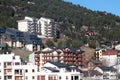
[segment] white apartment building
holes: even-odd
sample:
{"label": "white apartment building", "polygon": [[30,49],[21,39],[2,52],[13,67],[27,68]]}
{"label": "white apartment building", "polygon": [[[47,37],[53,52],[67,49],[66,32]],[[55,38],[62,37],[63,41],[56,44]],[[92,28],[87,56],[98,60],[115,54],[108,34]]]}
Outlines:
{"label": "white apartment building", "polygon": [[40,34],[44,37],[48,37],[51,38],[56,34],[56,30],[55,21],[53,19],[41,17],[38,21],[38,26],[40,30]]}
{"label": "white apartment building", "polygon": [[29,63],[29,64],[24,65],[21,60],[20,56],[15,56],[14,53],[10,53],[12,54],[1,54],[0,57],[0,80],[37,80],[37,75],[36,74],[37,70],[37,66]]}
{"label": "white apartment building", "polygon": [[102,53],[102,59],[103,65],[108,67],[113,66],[117,64],[117,56],[118,52],[115,50],[106,50],[106,51]]}
{"label": "white apartment building", "polygon": [[1,54],[0,57],[0,79],[3,80],[14,80],[12,75],[14,74],[13,67],[16,65],[21,65],[21,63],[20,56],[16,56],[13,54]]}
{"label": "white apartment building", "polygon": [[43,65],[45,66],[43,66],[38,74],[38,80],[78,80],[82,79],[81,75],[82,75],[79,71],[79,69],[78,68],[74,66],[70,66],[57,62],[48,62]]}
{"label": "white apartment building", "polygon": [[101,75],[104,77],[101,79],[106,80],[118,80],[117,77],[117,69],[116,69],[112,66],[108,67],[104,66],[100,66],[93,69],[96,70],[104,75]]}
{"label": "white apartment building", "polygon": [[71,66],[66,65],[61,63],[55,62],[49,62],[43,65],[44,66],[39,69],[37,65],[35,65],[32,63],[27,63],[23,62],[21,58],[19,57],[21,56],[17,56],[13,53],[10,54],[1,54],[0,57],[0,80],[79,80],[81,78],[80,75],[81,73],[79,71],[77,67]]}
{"label": "white apartment building", "polygon": [[56,30],[55,21],[53,19],[41,17],[40,19],[33,18],[29,17],[25,17],[24,20],[20,20],[16,21],[18,22],[18,30],[25,32],[35,33],[36,34],[41,38],[54,38],[52,37],[56,36]]}
{"label": "white apartment building", "polygon": [[27,16],[23,19],[25,20],[20,20],[16,21],[18,22],[18,30],[24,32],[37,33],[38,29],[36,28],[38,28],[37,23],[38,19],[30,17],[27,17]]}

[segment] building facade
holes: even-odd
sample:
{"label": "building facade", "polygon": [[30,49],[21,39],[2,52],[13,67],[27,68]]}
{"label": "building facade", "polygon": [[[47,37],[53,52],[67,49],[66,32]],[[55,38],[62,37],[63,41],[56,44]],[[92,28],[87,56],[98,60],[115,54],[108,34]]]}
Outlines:
{"label": "building facade", "polygon": [[78,80],[82,79],[81,75],[83,74],[81,73],[80,73],[79,69],[75,66],[70,66],[57,62],[48,62],[46,63],[45,63],[41,69],[41,71],[39,72],[42,72],[38,75],[38,79],[41,80]]}
{"label": "building facade", "polygon": [[118,52],[115,50],[111,50],[107,49],[104,53],[103,51],[102,59],[104,59],[102,61],[104,66],[108,66],[108,67],[112,66],[117,65],[117,58]]}
{"label": "building facade", "polygon": [[56,34],[56,30],[55,21],[53,19],[41,17],[38,21],[38,26],[40,31],[38,32],[42,35],[41,36],[45,37],[50,38],[54,37]]}
{"label": "building facade", "polygon": [[68,48],[60,49],[56,49],[46,48],[42,50],[31,54],[29,57],[30,62],[34,62],[33,63],[38,65],[38,66],[42,67],[43,65],[44,64],[49,61],[58,62],[59,62],[69,65],[73,65],[81,67],[86,67],[87,66],[87,62],[85,56],[85,52],[80,50],[71,51],[73,50]]}
{"label": "building facade", "polygon": [[37,75],[36,74],[37,70],[37,66],[30,63],[26,64],[23,62],[22,61],[20,57],[20,56],[13,55],[15,54],[13,53],[9,54],[1,54],[0,57],[0,72],[1,70],[0,75],[0,79],[3,80],[37,80]]}
{"label": "building facade", "polygon": [[79,80],[81,78],[80,75],[81,74],[77,68],[77,67],[70,66],[57,62],[48,62],[45,64],[39,69],[38,70],[38,66],[32,63],[25,62],[19,57],[21,56],[17,56],[13,53],[9,54],[1,54],[0,57],[0,80]]}
{"label": "building facade", "polygon": [[18,23],[18,30],[25,32],[33,33],[36,34],[41,38],[51,38],[56,37],[56,33],[57,35],[56,30],[56,25],[54,19],[47,18],[41,17],[40,19],[29,17],[25,17],[25,18],[26,19],[17,21]]}
{"label": "building facade", "polygon": [[102,55],[105,50],[106,49],[96,49],[95,53],[94,53],[96,61],[97,60],[102,61]]}

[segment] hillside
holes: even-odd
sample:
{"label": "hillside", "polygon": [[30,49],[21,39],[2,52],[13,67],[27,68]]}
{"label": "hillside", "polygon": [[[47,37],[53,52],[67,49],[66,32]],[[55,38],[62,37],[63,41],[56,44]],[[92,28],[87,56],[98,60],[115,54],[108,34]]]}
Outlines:
{"label": "hillside", "polygon": [[[120,17],[114,15],[109,13],[97,11],[93,11],[86,8],[82,7],[79,5],[75,5],[71,3],[65,2],[62,0],[0,0],[0,26],[3,27],[12,27],[17,28],[17,24],[16,20],[22,19],[25,17],[23,16],[28,16],[40,18],[41,16],[55,19],[56,22],[58,22],[57,28],[60,32],[61,33],[69,38],[70,39],[64,40],[66,44],[62,46],[68,46],[77,47],[81,46],[84,42],[92,44],[91,46],[97,46],[97,45],[92,43],[94,43],[94,41],[107,41],[120,40],[120,35],[117,34],[120,34]],[[98,34],[98,35],[90,37],[89,38],[85,36],[81,35],[81,32],[87,30],[95,30]],[[71,43],[67,43],[67,41],[71,41]],[[83,28],[83,26],[85,26],[88,28]],[[58,43],[59,44],[63,42]]]}
{"label": "hillside", "polygon": [[25,60],[29,61],[27,60],[29,60],[29,55],[33,52],[31,51],[24,50],[18,49],[13,49],[12,52],[16,54],[14,55],[18,55]]}

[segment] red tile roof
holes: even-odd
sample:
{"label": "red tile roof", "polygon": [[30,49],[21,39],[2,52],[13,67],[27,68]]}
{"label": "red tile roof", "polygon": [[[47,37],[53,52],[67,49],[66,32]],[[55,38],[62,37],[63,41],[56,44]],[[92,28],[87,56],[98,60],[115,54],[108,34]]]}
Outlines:
{"label": "red tile roof", "polygon": [[103,52],[103,55],[117,55],[119,53],[115,50],[105,50],[107,51]]}

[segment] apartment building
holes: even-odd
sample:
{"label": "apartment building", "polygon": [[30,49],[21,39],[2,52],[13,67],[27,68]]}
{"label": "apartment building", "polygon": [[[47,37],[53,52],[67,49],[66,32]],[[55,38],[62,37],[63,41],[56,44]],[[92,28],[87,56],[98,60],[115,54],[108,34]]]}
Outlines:
{"label": "apartment building", "polygon": [[50,48],[46,48],[40,51],[36,52],[35,52],[29,55],[29,61],[37,65],[39,66],[37,67],[42,67],[46,62],[51,61],[55,62],[59,62],[69,65],[73,65],[81,67],[86,67],[87,66],[87,62],[85,56],[85,52],[81,50],[71,49],[73,48],[69,49],[71,48],[56,49],[52,48],[54,49]]}
{"label": "apartment building", "polygon": [[56,28],[54,19],[47,18],[41,17],[38,21],[38,26],[40,31],[39,31],[41,35],[41,36],[45,37],[50,38],[54,37],[56,34]]}
{"label": "apartment building", "polygon": [[14,65],[20,65],[21,64],[20,57],[18,56],[14,56],[14,54],[4,54],[0,55],[0,79],[3,80],[12,80],[13,78],[12,74],[14,73],[13,70]]}
{"label": "apartment building", "polygon": [[96,50],[95,55],[95,59],[101,61],[104,66],[109,66],[107,67],[115,65],[118,63],[119,54],[118,56],[118,51],[110,49],[98,49],[100,50]]}
{"label": "apartment building", "polygon": [[62,63],[56,62],[48,62],[46,63],[45,63],[41,69],[41,70],[38,74],[38,80],[78,80],[82,79],[82,73],[80,73],[79,69],[75,66],[69,66]]}
{"label": "apartment building", "polygon": [[13,55],[15,54],[13,53],[9,54],[1,54],[0,57],[0,80],[37,80],[37,75],[35,74],[37,71],[37,66],[30,63],[26,64],[23,62],[22,61],[20,57],[20,56]]}
{"label": "apartment building", "polygon": [[33,33],[36,34],[41,38],[51,38],[56,37],[56,28],[54,19],[47,18],[41,17],[40,19],[29,17],[26,16],[24,19],[25,20],[20,20],[16,21],[18,22],[18,30],[25,32]]}
{"label": "apartment building", "polygon": [[34,34],[38,33],[38,27],[37,23],[38,19],[37,18],[29,17],[26,16],[24,19],[25,20],[20,20],[16,21],[18,22],[18,30],[24,32],[25,32],[36,33]]}
{"label": "apartment building", "polygon": [[96,60],[102,61],[102,57],[103,51],[104,53],[106,49],[96,49],[95,53],[94,54]]}
{"label": "apartment building", "polygon": [[80,75],[82,73],[80,73],[78,68],[75,66],[70,66],[57,62],[48,62],[45,64],[39,69],[38,70],[38,66],[32,63],[25,62],[19,57],[21,56],[17,56],[13,53],[9,54],[1,54],[0,57],[0,80],[77,80],[81,78]]}
{"label": "apartment building", "polygon": [[118,52],[115,50],[111,50],[107,49],[104,53],[103,51],[103,57],[102,55],[103,61],[102,59],[103,65],[110,67],[111,66],[117,65],[117,58]]}

